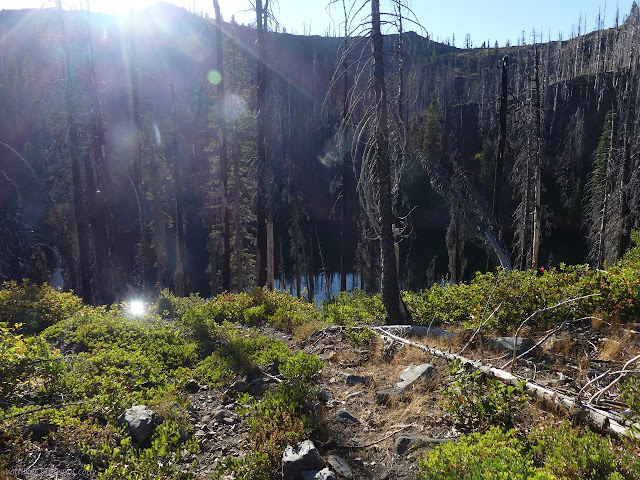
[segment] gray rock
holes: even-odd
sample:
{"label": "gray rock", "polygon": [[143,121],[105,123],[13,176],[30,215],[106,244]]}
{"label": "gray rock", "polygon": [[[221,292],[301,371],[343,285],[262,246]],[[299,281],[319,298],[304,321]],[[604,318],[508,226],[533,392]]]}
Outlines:
{"label": "gray rock", "polygon": [[409,434],[403,434],[396,440],[396,451],[398,455],[402,455],[411,450],[435,446],[441,443],[453,441],[455,439],[438,439],[425,437]]}
{"label": "gray rock", "polygon": [[185,386],[185,390],[190,393],[197,393],[200,389],[201,387],[199,383],[194,379],[190,379]]}
{"label": "gray rock", "polygon": [[404,389],[412,384],[421,378],[429,379],[435,372],[435,367],[430,364],[422,364],[420,365],[412,365],[406,368],[401,372],[400,376],[401,382],[397,383],[395,387]]}
{"label": "gray rock", "polygon": [[389,405],[394,399],[398,399],[402,396],[404,392],[404,388],[395,387],[375,392],[375,398],[376,402],[382,405]]}
{"label": "gray rock", "polygon": [[353,473],[350,468],[346,461],[340,457],[332,454],[328,456],[327,462],[339,476],[343,477],[348,479],[353,478]]}
{"label": "gray rock", "polygon": [[[498,350],[503,351],[513,351],[514,347],[514,343],[516,343],[515,337],[498,337],[490,340],[491,345]],[[517,354],[523,353],[528,350],[536,344],[532,339],[518,337],[517,341],[516,350]]]}
{"label": "gray rock", "polygon": [[332,392],[330,390],[326,389],[322,389],[318,394],[318,398],[322,403],[326,403],[332,400],[333,400],[334,396]]}
{"label": "gray rock", "polygon": [[290,445],[286,447],[282,457],[282,476],[283,480],[299,480],[303,471],[311,470],[318,471],[322,468],[322,461],[319,453],[314,444],[309,439],[300,443],[294,447]]}
{"label": "gray rock", "polygon": [[220,422],[227,416],[228,416],[229,412],[228,410],[221,408],[214,412],[212,416],[213,420]]}
{"label": "gray rock", "polygon": [[132,438],[138,443],[143,443],[152,435],[154,427],[153,422],[154,416],[154,412],[145,405],[135,405],[128,409],[119,416],[117,420],[119,425],[125,425]]}
{"label": "gray rock", "polygon": [[348,411],[346,409],[342,409],[335,413],[339,420],[345,423],[359,423],[361,422]]}
{"label": "gray rock", "polygon": [[349,375],[346,378],[346,384],[350,386],[352,386],[358,384],[369,385],[373,377],[369,376]]}
{"label": "gray rock", "polygon": [[239,418],[235,417],[225,417],[222,419],[222,423],[224,423],[228,425],[232,425],[236,424],[240,422]]}
{"label": "gray rock", "polygon": [[336,476],[334,472],[327,468],[325,468],[319,471],[315,471],[311,470],[302,472],[302,480],[336,480]]}
{"label": "gray rock", "polygon": [[242,393],[247,391],[247,379],[248,378],[244,377],[241,379],[235,380],[235,381],[231,383],[229,389],[236,392]]}

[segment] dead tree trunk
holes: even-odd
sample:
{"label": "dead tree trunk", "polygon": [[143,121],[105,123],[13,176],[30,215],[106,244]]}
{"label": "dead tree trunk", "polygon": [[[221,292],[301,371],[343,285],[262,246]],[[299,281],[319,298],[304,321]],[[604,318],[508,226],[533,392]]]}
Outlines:
{"label": "dead tree trunk", "polygon": [[502,187],[504,180],[504,166],[505,156],[507,121],[508,67],[508,57],[506,56],[502,59],[501,90],[499,109],[499,133],[497,153],[494,177],[493,204],[493,215],[498,225],[500,225],[500,210],[502,194]]}
{"label": "dead tree trunk", "polygon": [[174,177],[176,193],[176,266],[174,276],[174,287],[176,296],[181,297],[186,295],[185,274],[183,261],[184,257],[184,198],[182,174],[182,165],[178,141],[178,131],[177,118],[176,97],[173,85],[170,84],[172,107],[172,125],[173,129],[172,136],[172,151],[174,159]]}
{"label": "dead tree trunk", "polygon": [[275,286],[275,273],[274,250],[274,241],[273,218],[272,212],[270,208],[269,210],[267,221],[267,287],[269,290],[273,290]]}
{"label": "dead tree trunk", "polygon": [[257,232],[256,236],[257,246],[257,284],[260,288],[267,283],[267,273],[266,268],[267,258],[266,203],[265,186],[266,158],[265,131],[266,113],[266,69],[265,65],[266,53],[265,40],[267,0],[263,8],[262,0],[256,0],[257,38],[258,47],[257,70],[257,159],[258,166],[257,183],[258,191],[256,197]]}
{"label": "dead tree trunk", "polygon": [[[340,255],[340,290],[343,291],[347,290],[346,283],[347,274],[346,255],[346,233],[348,209],[348,199],[349,187],[348,183],[350,150],[347,145],[347,128],[342,129],[342,137],[341,139],[343,152],[342,179],[342,201],[341,224]],[[349,112],[349,97],[348,58],[349,47],[348,24],[348,16],[345,3],[343,1],[343,6],[345,17],[344,31],[345,37],[345,49],[342,61],[343,77],[343,102],[342,121],[346,122]]]}
{"label": "dead tree trunk", "polygon": [[132,181],[136,202],[137,210],[134,283],[136,288],[140,290],[145,290],[147,265],[146,264],[146,244],[144,236],[144,224],[142,202],[143,202],[142,185],[142,118],[140,109],[138,79],[137,70],[137,54],[133,13],[130,22],[130,52],[129,64],[131,87],[131,99],[132,117],[135,135],[135,146],[134,157],[132,167]]}
{"label": "dead tree trunk", "polygon": [[225,95],[225,77],[223,51],[223,36],[222,19],[218,0],[213,0],[215,14],[216,34],[216,47],[217,65],[220,76],[220,82],[217,87],[217,95],[218,97],[216,113],[218,117],[218,125],[220,133],[220,172],[222,187],[222,289],[228,292],[231,288],[231,270],[230,225],[230,217],[228,187],[228,178],[229,174],[227,149]]}
{"label": "dead tree trunk", "polygon": [[[95,255],[96,295],[95,299],[96,303],[112,304],[115,300],[113,292],[115,280],[114,257],[115,247],[114,243],[115,227],[113,212],[110,204],[113,192],[110,167],[106,148],[105,131],[102,109],[98,93],[98,87],[95,69],[91,36],[91,14],[88,2],[87,7],[89,17],[87,34],[89,39],[89,96],[91,107],[91,154],[88,159],[90,164],[92,158],[95,165],[95,182],[93,186],[87,185],[89,192],[89,206]],[[87,172],[87,179],[93,179],[94,175]]]}
{"label": "dead tree trunk", "polygon": [[242,245],[242,231],[241,208],[241,201],[240,190],[241,186],[240,173],[240,148],[237,136],[238,126],[236,121],[234,129],[236,135],[233,157],[234,181],[235,185],[234,198],[234,218],[236,266],[236,291],[242,292],[243,288],[243,270]]}
{"label": "dead tree trunk", "polygon": [[533,179],[534,193],[533,230],[532,247],[531,268],[537,269],[538,264],[538,260],[541,237],[542,209],[542,205],[541,196],[542,192],[541,183],[541,115],[540,84],[539,67],[539,53],[537,45],[535,46],[534,75],[535,99],[533,112],[534,116],[535,140],[534,173]]}
{"label": "dead tree trunk", "polygon": [[308,298],[309,303],[314,303],[315,293],[315,283],[314,274],[315,270],[314,261],[314,251],[313,246],[312,227],[309,223],[307,233],[307,276]]}
{"label": "dead tree trunk", "polygon": [[403,315],[400,306],[401,301],[398,283],[393,229],[391,164],[389,153],[389,137],[386,87],[384,77],[383,50],[383,39],[380,28],[380,10],[379,0],[372,0],[371,35],[373,60],[374,94],[376,106],[375,145],[375,150],[373,162],[373,176],[376,183],[379,206],[379,221],[381,249],[382,277],[382,295],[387,317],[387,324],[405,324],[410,323],[410,319]]}
{"label": "dead tree trunk", "polygon": [[65,101],[67,112],[68,147],[71,164],[73,192],[73,201],[78,241],[80,270],[82,293],[84,301],[89,304],[93,302],[92,279],[91,271],[89,230],[87,222],[87,216],[82,185],[82,167],[80,161],[80,144],[79,140],[71,72],[71,63],[64,22],[61,0],[57,0],[60,18],[60,24],[63,37],[65,69],[64,79],[65,83]]}
{"label": "dead tree trunk", "polygon": [[524,381],[524,385],[527,392],[549,407],[571,413],[575,417],[582,419],[599,430],[608,433],[612,433],[616,435],[629,436],[636,435],[627,427],[628,423],[620,414],[605,411],[588,404],[581,403],[575,398],[554,391],[501,369],[490,367],[462,356],[445,352],[416,343],[389,332],[382,327],[375,327],[374,330],[389,338],[419,349],[448,362],[459,361],[463,364],[488,376],[517,387]]}

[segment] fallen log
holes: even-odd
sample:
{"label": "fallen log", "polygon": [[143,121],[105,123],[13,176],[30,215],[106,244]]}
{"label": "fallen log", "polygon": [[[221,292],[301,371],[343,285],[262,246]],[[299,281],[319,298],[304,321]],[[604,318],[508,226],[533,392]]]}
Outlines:
{"label": "fallen log", "polygon": [[392,339],[422,350],[436,357],[444,359],[448,362],[459,361],[463,364],[489,377],[495,378],[504,383],[516,386],[523,386],[530,395],[539,400],[548,408],[554,408],[568,413],[575,418],[579,419],[603,433],[608,433],[620,436],[633,437],[637,436],[631,428],[633,426],[640,428],[640,424],[633,424],[616,412],[608,412],[590,405],[581,403],[577,398],[554,391],[501,369],[488,366],[460,355],[441,351],[406,339],[389,332],[383,327],[372,327],[373,331]]}

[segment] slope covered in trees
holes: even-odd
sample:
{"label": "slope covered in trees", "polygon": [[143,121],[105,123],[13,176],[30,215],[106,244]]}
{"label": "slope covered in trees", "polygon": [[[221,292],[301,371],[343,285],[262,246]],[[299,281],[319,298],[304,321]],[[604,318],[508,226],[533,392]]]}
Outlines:
{"label": "slope covered in trees", "polygon": [[[204,296],[228,289],[239,291],[266,281],[259,271],[270,266],[273,276],[296,292],[314,294],[313,274],[339,272],[341,264],[356,274],[355,287],[379,289],[380,246],[375,227],[357,202],[366,143],[356,144],[348,164],[341,144],[359,136],[358,119],[365,118],[366,103],[351,102],[352,129],[344,127],[345,88],[368,95],[369,70],[358,69],[371,53],[358,36],[350,39],[348,52],[343,38],[297,36],[270,31],[265,19],[264,49],[258,49],[256,29],[199,17],[170,5],[158,5],[125,20],[94,13],[29,10],[0,12],[0,87],[1,279],[56,280],[94,303],[112,303],[131,291],[167,286],[180,293],[199,292]],[[407,288],[420,288],[446,275],[453,281],[468,279],[473,272],[509,262],[517,269],[587,261],[598,267],[616,261],[629,244],[631,230],[640,224],[638,133],[640,15],[636,7],[618,27],[560,40],[504,48],[456,49],[408,32],[383,37],[390,126],[390,149],[393,159],[392,210],[399,279]],[[256,89],[256,59],[266,66],[265,85]],[[260,118],[264,147],[256,142],[256,118]],[[345,85],[339,73],[344,67],[351,77]],[[406,122],[406,140],[396,135]]]}

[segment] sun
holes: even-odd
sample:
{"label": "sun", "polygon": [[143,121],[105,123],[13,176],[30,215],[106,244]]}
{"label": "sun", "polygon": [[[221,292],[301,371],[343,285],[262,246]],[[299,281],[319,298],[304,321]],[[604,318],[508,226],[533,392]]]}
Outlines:
{"label": "sun", "polygon": [[134,316],[140,316],[145,314],[146,312],[146,306],[144,302],[140,300],[134,300],[129,303],[128,302],[127,308],[130,314]]}

